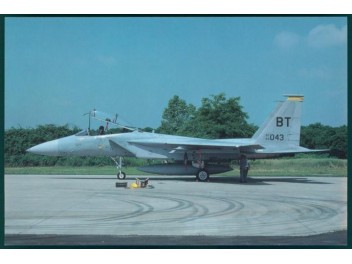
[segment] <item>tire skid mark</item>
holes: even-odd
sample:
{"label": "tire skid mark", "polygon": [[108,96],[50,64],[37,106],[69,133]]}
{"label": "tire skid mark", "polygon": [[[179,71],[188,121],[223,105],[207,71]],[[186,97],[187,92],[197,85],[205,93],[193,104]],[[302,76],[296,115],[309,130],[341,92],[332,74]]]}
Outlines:
{"label": "tire skid mark", "polygon": [[[254,197],[247,197],[243,196],[231,197],[200,194],[189,194],[163,193],[153,194],[139,193],[131,199],[126,199],[127,196],[123,194],[105,195],[103,199],[117,199],[116,207],[109,209],[109,214],[104,217],[97,218],[98,215],[84,215],[85,211],[80,215],[81,221],[68,224],[52,224],[46,222],[36,226],[36,229],[43,229],[52,228],[66,230],[77,230],[96,227],[98,228],[135,225],[153,224],[154,225],[166,223],[186,223],[199,220],[219,217],[219,220],[214,222],[206,222],[207,226],[211,227],[219,221],[227,221],[234,219],[231,223],[232,228],[250,229],[263,228],[275,225],[280,225],[284,226],[290,223],[298,223],[303,225],[307,229],[341,213],[341,209],[335,209],[334,205],[339,205],[337,208],[341,207],[341,201],[315,201],[308,198],[264,196],[259,200]],[[130,205],[129,210],[124,212],[118,211],[120,202]],[[65,217],[74,219],[77,214],[83,212],[71,212]],[[250,209],[256,205],[256,210]],[[116,198],[120,195],[122,199]],[[113,210],[117,210],[115,215]],[[342,205],[346,205],[345,201]],[[208,204],[212,204],[211,208]],[[314,228],[310,230],[314,232]]]}
{"label": "tire skid mark", "polygon": [[[147,213],[161,214],[161,218],[159,218],[148,220],[144,220],[136,219],[136,221],[131,220],[130,224],[157,223],[176,222],[174,221],[183,223],[188,222],[202,218],[207,218],[223,216],[229,215],[234,213],[244,207],[243,203],[236,201],[235,202],[224,198],[213,197],[200,195],[187,195],[193,198],[189,200],[178,198],[172,197],[168,197],[157,195],[143,195],[144,198],[148,198],[157,199],[156,202],[160,203],[164,200],[169,201],[176,203],[176,205],[168,208],[159,209],[159,211],[150,205],[150,211],[141,213],[139,209],[137,212],[129,213],[128,216],[113,217],[105,218],[105,220],[113,221],[114,220],[116,221],[140,216]],[[207,206],[200,203],[193,202],[197,198],[201,198],[202,201],[211,200],[225,204],[225,208],[219,211],[211,212]],[[168,213],[170,212],[177,212],[179,216],[175,217],[168,217],[162,213]],[[136,201],[134,201],[135,205],[138,205]],[[143,203],[145,206],[147,205]]]}
{"label": "tire skid mark", "polygon": [[[173,202],[177,205],[170,207],[157,210],[149,204],[139,201],[133,201],[133,204],[139,208],[137,211],[118,217],[105,218],[105,220],[111,221],[115,221],[127,219],[132,219],[132,223],[136,224],[155,223],[179,222],[183,223],[188,222],[202,218],[208,218],[224,216],[233,214],[245,208],[245,203],[223,197],[214,197],[207,195],[186,195],[182,194],[183,199],[172,197],[168,197],[157,195],[142,195],[145,197],[156,199],[156,203],[164,200]],[[251,200],[258,204],[261,204],[264,210],[250,217],[253,220],[262,218],[264,221],[260,225],[286,224],[289,221],[297,221],[304,222],[324,220],[338,214],[334,210],[324,206],[320,206],[312,203],[294,202],[286,197],[283,201],[269,199],[265,199],[260,201],[246,198],[244,200]],[[294,214],[289,214],[284,219],[267,222],[265,221],[266,215],[272,219],[272,214],[275,213],[276,204],[282,204],[294,211]],[[193,201],[200,200],[206,204],[209,200],[220,202],[226,205],[226,208],[216,211],[210,211],[206,205],[199,203]],[[162,218],[158,218],[147,220],[143,220],[137,219],[133,222],[133,218],[141,216],[149,213],[160,214]],[[178,212],[180,216],[174,217],[166,217],[162,213]],[[188,197],[193,198],[188,200],[184,198]],[[150,208],[147,210],[142,210],[147,207]],[[169,196],[171,194],[165,194]]]}
{"label": "tire skid mark", "polygon": [[129,200],[125,200],[124,202],[135,206],[136,208],[137,206],[137,210],[118,216],[114,216],[102,218],[94,219],[94,221],[114,221],[118,220],[127,219],[138,217],[152,212],[154,209],[152,206],[146,203],[139,201]]}
{"label": "tire skid mark", "polygon": [[[213,197],[202,195],[182,195],[183,199],[173,197],[173,198],[157,195],[159,196],[149,196],[147,197],[162,199],[162,200],[166,199],[167,200],[178,201],[187,204],[188,206],[179,209],[189,209],[193,210],[186,215],[182,217],[173,218],[167,219],[161,219],[160,222],[168,222],[172,221],[187,222],[195,220],[201,218],[207,218],[220,216],[227,215],[239,210],[245,206],[241,203],[237,202],[233,202],[222,198]],[[225,209],[218,211],[214,212],[210,212],[209,208],[207,206],[194,201],[198,198],[202,198],[200,199],[205,202],[206,199],[224,203],[227,205]],[[189,200],[184,200],[185,196],[193,197]],[[164,209],[164,211],[168,211],[170,209]],[[157,222],[157,219],[152,222]],[[165,195],[170,195],[169,193]],[[179,194],[176,195],[179,196]]]}
{"label": "tire skid mark", "polygon": [[[171,197],[155,196],[146,196],[150,198],[158,199],[158,202],[166,200],[167,201],[176,202],[178,205],[171,207],[153,211],[154,216],[160,214],[159,218],[140,220],[131,223],[135,224],[146,224],[151,223],[155,224],[162,223],[177,222],[190,218],[194,217],[198,214],[201,209],[195,204],[191,201],[183,199]],[[176,213],[177,217],[171,214],[171,216],[166,214],[171,212]]]}

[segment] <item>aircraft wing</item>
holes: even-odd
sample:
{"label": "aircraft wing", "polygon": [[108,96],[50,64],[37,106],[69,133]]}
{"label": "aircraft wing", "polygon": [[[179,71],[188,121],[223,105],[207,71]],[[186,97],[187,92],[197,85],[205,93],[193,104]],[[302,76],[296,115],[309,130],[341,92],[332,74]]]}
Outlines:
{"label": "aircraft wing", "polygon": [[313,150],[298,146],[292,146],[292,148],[266,148],[258,144],[253,144],[251,141],[237,142],[236,143],[224,140],[210,140],[204,139],[182,140],[175,140],[159,141],[144,139],[142,140],[130,140],[129,143],[138,147],[143,148],[153,148],[157,153],[157,149],[167,150],[171,153],[178,151],[197,151],[199,150],[204,151],[209,150],[216,151],[220,152],[218,153],[231,151],[240,152],[246,154],[256,153],[269,154],[284,154],[307,153],[326,153],[330,151],[329,149],[319,150]]}
{"label": "aircraft wing", "polygon": [[242,152],[246,150],[249,151],[253,151],[257,149],[263,149],[263,147],[255,144],[235,143],[224,142],[215,140],[199,139],[194,139],[194,141],[187,140],[183,141],[177,140],[157,141],[153,140],[147,140],[133,140],[129,141],[129,143],[138,147],[148,147],[159,148],[164,150],[168,150],[173,152],[178,151],[206,150],[228,150],[226,151],[233,150],[241,150]]}

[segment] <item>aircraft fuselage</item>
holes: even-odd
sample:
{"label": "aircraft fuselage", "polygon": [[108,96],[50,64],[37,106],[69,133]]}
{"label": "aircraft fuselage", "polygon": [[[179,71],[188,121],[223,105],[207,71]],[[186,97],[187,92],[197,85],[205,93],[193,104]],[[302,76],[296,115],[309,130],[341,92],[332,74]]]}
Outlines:
{"label": "aircraft fuselage", "polygon": [[[165,143],[163,149],[163,143],[156,145],[131,144],[130,141],[143,140],[162,142],[184,142],[188,141],[195,145],[208,139],[203,139],[142,132],[135,131],[130,133],[112,134],[92,136],[86,135],[74,135],[43,143],[33,147],[27,151],[32,153],[51,156],[104,156],[113,157],[118,156],[144,158],[145,159],[172,159],[178,161],[183,161],[186,152],[189,160],[195,161],[200,159],[206,161],[226,161],[239,159],[240,153],[239,148],[235,147],[231,149],[222,150],[220,156],[217,148],[203,150],[201,151],[195,147],[186,149],[177,149],[174,151],[170,151],[170,147]],[[219,140],[211,140],[216,143],[237,144],[250,144],[252,139],[217,139]],[[280,154],[274,154],[262,153],[258,152],[249,152],[246,154],[248,158],[257,159],[283,156]]]}

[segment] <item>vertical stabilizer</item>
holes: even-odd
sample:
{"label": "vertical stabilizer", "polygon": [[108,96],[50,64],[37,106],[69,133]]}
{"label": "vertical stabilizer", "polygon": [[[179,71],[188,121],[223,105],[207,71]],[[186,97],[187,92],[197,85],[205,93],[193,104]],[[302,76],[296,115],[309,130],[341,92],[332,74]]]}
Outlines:
{"label": "vertical stabilizer", "polygon": [[259,144],[263,146],[268,146],[282,148],[288,148],[292,147],[299,146],[300,140],[301,118],[301,105],[303,101],[304,95],[284,95],[288,98],[285,102],[280,102],[276,108],[264,123],[257,131],[252,138]]}

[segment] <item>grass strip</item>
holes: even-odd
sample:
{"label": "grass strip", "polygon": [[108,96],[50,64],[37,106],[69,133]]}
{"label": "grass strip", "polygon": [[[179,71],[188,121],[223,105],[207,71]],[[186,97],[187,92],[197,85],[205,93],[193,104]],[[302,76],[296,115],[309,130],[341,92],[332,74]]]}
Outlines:
{"label": "grass strip", "polygon": [[[347,177],[347,160],[334,159],[328,158],[317,159],[313,158],[308,158],[306,159],[300,158],[298,159],[290,159],[262,160],[250,161],[251,165],[249,173],[250,176],[340,176]],[[60,175],[116,175],[117,171],[114,166],[75,167],[61,166],[56,166],[52,167],[5,167],[5,174],[44,174],[53,175],[51,174]],[[148,175],[147,173],[141,172],[134,167],[126,167],[122,170],[128,175]],[[239,176],[239,169],[237,165],[235,165],[233,170],[222,174],[222,175],[235,176]]]}

